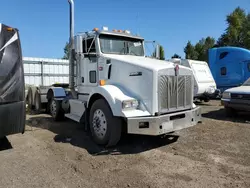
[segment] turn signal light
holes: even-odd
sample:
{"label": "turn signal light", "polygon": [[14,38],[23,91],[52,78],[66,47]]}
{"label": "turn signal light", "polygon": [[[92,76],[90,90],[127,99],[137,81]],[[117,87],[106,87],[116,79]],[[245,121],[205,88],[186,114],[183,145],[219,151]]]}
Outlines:
{"label": "turn signal light", "polygon": [[99,29],[98,28],[94,28],[93,31],[98,31]]}
{"label": "turn signal light", "polygon": [[104,80],[100,80],[99,83],[102,87],[103,86],[106,84],[106,81]]}
{"label": "turn signal light", "polygon": [[8,26],[7,31],[13,31],[14,29],[9,27]]}

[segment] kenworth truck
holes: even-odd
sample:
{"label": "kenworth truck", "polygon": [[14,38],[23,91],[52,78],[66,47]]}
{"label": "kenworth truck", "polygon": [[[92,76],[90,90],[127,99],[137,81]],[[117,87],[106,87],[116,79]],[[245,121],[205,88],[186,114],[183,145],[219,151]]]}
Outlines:
{"label": "kenworth truck", "polygon": [[201,110],[193,104],[193,87],[194,83],[192,69],[152,58],[146,58],[144,52],[144,39],[138,36],[132,34],[128,31],[116,30],[109,31],[107,27],[100,29],[95,28],[91,31],[78,34],[74,37],[74,4],[73,0],[69,0],[70,8],[70,50],[69,73],[69,84],[56,84],[50,87],[44,87],[40,89],[33,89],[37,97],[33,97],[36,110],[40,110],[44,106],[50,113],[55,120],[60,120],[66,117],[80,123],[84,124],[86,129],[90,130],[94,141],[98,144],[108,146],[116,145],[120,138],[122,131],[131,134],[154,135],[160,135],[196,125],[201,119]]}
{"label": "kenworth truck", "polygon": [[22,59],[22,55],[20,42],[18,30],[14,28],[8,26],[4,24],[0,24],[0,139],[11,134],[24,133],[25,129],[25,118],[26,114],[25,103],[25,98],[24,77]]}

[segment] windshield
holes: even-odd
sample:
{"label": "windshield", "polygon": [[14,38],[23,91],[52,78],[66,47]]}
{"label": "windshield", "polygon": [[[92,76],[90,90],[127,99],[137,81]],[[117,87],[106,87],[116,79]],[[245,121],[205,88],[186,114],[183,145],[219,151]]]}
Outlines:
{"label": "windshield", "polygon": [[250,86],[250,78],[246,81],[245,82],[244,84],[243,82],[243,86]]}
{"label": "windshield", "polygon": [[120,36],[108,35],[100,35],[100,44],[102,53],[112,54],[131,55],[140,56],[144,56],[143,44],[142,40],[138,39]]}

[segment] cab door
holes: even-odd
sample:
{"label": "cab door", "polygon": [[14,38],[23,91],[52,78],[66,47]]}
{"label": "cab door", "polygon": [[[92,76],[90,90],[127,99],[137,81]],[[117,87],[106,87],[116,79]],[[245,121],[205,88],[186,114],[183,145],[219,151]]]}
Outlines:
{"label": "cab door", "polygon": [[81,72],[82,76],[81,81],[82,79],[82,85],[86,87],[86,89],[90,87],[97,86],[98,82],[98,78],[97,59],[98,61],[96,50],[96,41],[94,37],[90,37],[92,38],[87,38],[83,40],[83,52],[84,56],[82,58]]}

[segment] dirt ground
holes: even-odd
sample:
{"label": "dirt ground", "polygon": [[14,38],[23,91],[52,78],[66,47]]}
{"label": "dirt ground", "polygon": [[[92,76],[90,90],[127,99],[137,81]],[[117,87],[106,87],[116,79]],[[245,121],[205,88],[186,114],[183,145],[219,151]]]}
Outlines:
{"label": "dirt ground", "polygon": [[212,101],[208,103],[199,104],[203,110],[203,122],[193,127],[162,137],[136,136],[128,135],[122,139],[118,146],[107,150],[97,146],[93,143],[87,133],[83,131],[81,125],[68,120],[64,122],[57,123],[53,122],[49,115],[42,114],[38,115],[27,115],[27,125],[25,134],[9,136],[6,140],[2,140],[0,155],[0,186],[5,188],[12,187],[24,188],[35,187],[56,187],[60,188],[69,187],[153,187],[191,187],[195,188],[206,187],[231,187],[250,188],[250,116],[246,114],[242,114],[235,119],[226,118],[223,110],[218,101]]}

